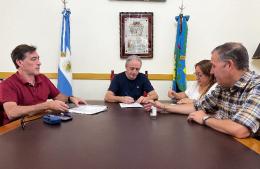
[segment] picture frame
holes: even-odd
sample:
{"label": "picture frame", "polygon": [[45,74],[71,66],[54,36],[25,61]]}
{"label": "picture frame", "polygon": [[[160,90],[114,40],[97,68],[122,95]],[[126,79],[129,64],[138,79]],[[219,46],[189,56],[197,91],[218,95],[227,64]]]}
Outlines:
{"label": "picture frame", "polygon": [[131,55],[137,55],[142,58],[153,58],[153,13],[151,12],[120,12],[119,16],[120,24],[120,58],[126,58]]}
{"label": "picture frame", "polygon": [[257,48],[254,54],[253,55],[252,59],[260,59],[260,43],[259,43]]}
{"label": "picture frame", "polygon": [[113,1],[138,1],[151,2],[166,2],[166,0],[110,0]]}

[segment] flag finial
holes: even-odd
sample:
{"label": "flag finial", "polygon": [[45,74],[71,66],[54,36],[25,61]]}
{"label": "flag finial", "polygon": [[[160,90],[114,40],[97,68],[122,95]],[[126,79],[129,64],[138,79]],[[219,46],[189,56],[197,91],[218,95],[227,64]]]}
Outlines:
{"label": "flag finial", "polygon": [[181,9],[180,14],[183,14],[183,11],[185,8],[183,4],[183,0],[182,1],[182,5],[179,7],[180,11]]}
{"label": "flag finial", "polygon": [[66,8],[66,4],[69,3],[65,0],[61,0],[63,4],[64,8],[65,10]]}

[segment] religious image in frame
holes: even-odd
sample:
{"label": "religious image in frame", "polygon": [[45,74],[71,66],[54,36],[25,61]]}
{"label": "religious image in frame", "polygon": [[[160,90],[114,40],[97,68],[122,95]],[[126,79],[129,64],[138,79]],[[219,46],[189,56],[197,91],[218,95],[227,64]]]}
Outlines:
{"label": "religious image in frame", "polygon": [[126,58],[131,55],[137,55],[141,57],[142,58],[152,58],[153,56],[153,13],[151,12],[120,12],[120,57],[122,58]]}

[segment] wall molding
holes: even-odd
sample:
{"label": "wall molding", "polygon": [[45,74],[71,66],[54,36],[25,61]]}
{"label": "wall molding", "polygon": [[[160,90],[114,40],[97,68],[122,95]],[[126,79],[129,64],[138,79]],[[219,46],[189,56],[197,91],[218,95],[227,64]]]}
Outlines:
{"label": "wall molding", "polygon": [[[74,80],[110,80],[110,73],[73,73],[72,75]],[[170,81],[173,79],[173,75],[171,74],[149,74],[148,77],[151,80],[155,80]],[[3,79],[7,78],[16,72],[0,72],[0,78]],[[42,73],[45,74],[48,78],[53,79],[57,79],[57,73]],[[195,81],[196,79],[195,75],[193,74],[187,74],[187,80],[190,81]]]}

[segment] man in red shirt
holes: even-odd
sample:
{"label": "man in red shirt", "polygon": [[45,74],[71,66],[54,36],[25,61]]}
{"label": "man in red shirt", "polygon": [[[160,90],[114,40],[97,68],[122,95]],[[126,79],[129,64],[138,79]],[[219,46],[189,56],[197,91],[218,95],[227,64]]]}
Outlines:
{"label": "man in red shirt", "polygon": [[86,104],[85,100],[76,97],[70,96],[66,96],[59,92],[59,91],[46,76],[39,73],[41,64],[37,51],[36,53],[36,47],[23,44],[16,47],[11,53],[11,57],[18,71],[10,77],[3,81],[0,86],[2,109],[2,111],[0,107],[0,111],[2,118],[3,122],[1,123],[5,124],[22,116],[29,115],[33,115],[39,112],[49,110],[61,112],[65,112],[68,111],[69,106],[64,103],[67,102],[71,102],[77,105],[81,103]]}

